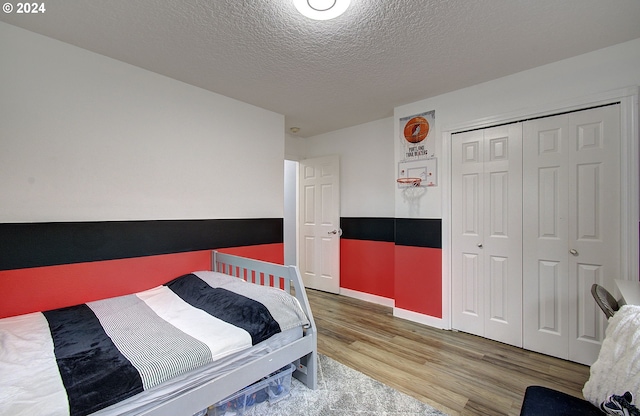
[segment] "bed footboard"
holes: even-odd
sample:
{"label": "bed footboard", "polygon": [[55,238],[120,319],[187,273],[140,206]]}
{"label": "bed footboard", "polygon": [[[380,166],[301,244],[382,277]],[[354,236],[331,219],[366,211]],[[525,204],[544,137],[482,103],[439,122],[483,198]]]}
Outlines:
{"label": "bed footboard", "polygon": [[292,375],[312,389],[317,389],[317,331],[308,299],[301,276],[296,266],[285,266],[213,251],[212,260],[212,270],[238,277],[251,283],[281,288],[296,297],[308,318],[311,325],[305,331],[304,339],[313,345],[312,351],[300,357],[297,369]]}

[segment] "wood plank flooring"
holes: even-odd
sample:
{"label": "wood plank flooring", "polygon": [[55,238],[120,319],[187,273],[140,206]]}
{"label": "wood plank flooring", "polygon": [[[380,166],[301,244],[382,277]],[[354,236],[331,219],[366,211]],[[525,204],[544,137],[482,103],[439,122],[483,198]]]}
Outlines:
{"label": "wood plank flooring", "polygon": [[377,380],[418,399],[450,415],[518,415],[526,387],[530,385],[544,385],[580,397],[583,386],[589,376],[589,367],[517,348],[461,332],[441,330],[393,317],[391,308],[343,296],[308,289],[308,295],[318,330],[318,351]]}

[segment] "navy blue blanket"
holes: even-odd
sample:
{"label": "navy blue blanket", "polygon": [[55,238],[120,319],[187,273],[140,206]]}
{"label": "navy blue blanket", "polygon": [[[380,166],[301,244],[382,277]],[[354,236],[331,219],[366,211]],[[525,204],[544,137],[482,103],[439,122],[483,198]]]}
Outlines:
{"label": "navy blue blanket", "polygon": [[223,321],[241,328],[250,333],[254,345],[267,339],[276,333],[281,332],[279,324],[274,319],[267,308],[257,301],[235,293],[222,288],[213,288],[193,274],[187,274],[165,284],[186,302],[195,307],[201,309]]}

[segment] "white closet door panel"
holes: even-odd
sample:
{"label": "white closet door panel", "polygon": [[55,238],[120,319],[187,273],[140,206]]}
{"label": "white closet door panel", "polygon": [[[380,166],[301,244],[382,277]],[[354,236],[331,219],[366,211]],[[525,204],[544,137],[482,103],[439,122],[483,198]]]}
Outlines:
{"label": "white closet door panel", "polygon": [[569,210],[574,214],[569,222],[569,261],[570,267],[569,299],[573,302],[570,306],[570,328],[569,359],[589,365],[596,360],[603,339],[606,320],[604,315],[595,304],[590,292],[591,285],[596,282],[613,292],[615,286],[613,280],[620,275],[619,253],[620,249],[620,129],[619,106],[615,105],[569,114],[569,128],[572,150],[569,155],[569,181],[570,185]]}
{"label": "white closet door panel", "polygon": [[495,256],[491,256],[488,260],[489,272],[488,276],[490,305],[488,317],[489,321],[497,322],[501,323],[508,324],[511,316],[509,309],[509,295],[508,290],[509,286],[509,276],[508,271],[509,262],[508,258]]}
{"label": "white closet door panel", "polygon": [[586,163],[577,166],[575,190],[577,201],[576,234],[575,236],[577,240],[599,240],[601,237],[600,223],[599,218],[602,207],[600,207],[598,195],[601,172],[599,163]]}
{"label": "white closet door panel", "polygon": [[477,254],[473,253],[462,253],[462,271],[461,275],[462,291],[462,300],[460,312],[470,320],[476,320],[480,317],[482,309],[482,302],[481,294],[478,288],[481,287],[479,280],[481,273],[480,266],[481,260]]}
{"label": "white closet door panel", "polygon": [[523,344],[525,348],[562,358],[568,358],[569,326],[568,295],[568,195],[567,164],[569,147],[568,140],[568,116],[557,116],[523,123],[523,202],[524,207],[523,228],[524,237],[523,244]]}
{"label": "white closet door panel", "polygon": [[481,172],[462,175],[462,199],[465,203],[461,206],[462,214],[461,222],[462,228],[462,234],[467,237],[480,239],[482,231],[481,220],[481,207],[480,200],[482,189],[481,190],[482,176]]}
{"label": "white closet door panel", "polygon": [[602,313],[591,295],[590,291],[592,284],[601,282],[605,279],[602,274],[603,270],[602,266],[598,265],[578,264],[576,273],[577,303],[577,338],[589,342],[594,342],[599,343],[603,338],[601,323],[598,315]]}
{"label": "white closet door panel", "polygon": [[516,124],[454,135],[452,143],[452,205],[453,209],[452,238],[453,257],[452,268],[452,285],[454,295],[452,299],[452,324],[454,328],[518,346],[522,345],[522,319],[521,310],[522,290],[521,281],[522,277],[521,248],[522,233],[521,218],[522,209],[521,184],[522,178],[521,163],[521,127]]}
{"label": "white closet door panel", "polygon": [[561,319],[564,314],[561,311],[562,287],[561,274],[561,263],[552,261],[539,261],[538,265],[537,282],[537,291],[539,295],[539,299],[537,303],[537,309],[538,317],[537,319],[538,331],[562,338],[562,328]]}
{"label": "white closet door panel", "polygon": [[565,238],[560,228],[561,219],[559,215],[560,203],[560,176],[562,170],[560,166],[548,166],[538,168],[537,196],[538,200],[538,216],[537,218],[538,238],[559,240]]}
{"label": "white closet door panel", "polygon": [[490,189],[489,193],[490,197],[489,202],[489,223],[488,232],[491,237],[509,237],[509,208],[508,204],[509,200],[509,175],[507,171],[489,172],[489,185]]}
{"label": "white closet door panel", "polygon": [[525,219],[523,228],[524,236],[524,283],[524,348],[590,365],[597,357],[604,334],[606,319],[595,303],[590,293],[591,284],[598,283],[613,291],[613,279],[619,276],[620,224],[620,131],[619,106],[608,106],[524,123],[524,193]]}
{"label": "white closet door panel", "polygon": [[513,124],[484,130],[485,145],[484,160],[484,236],[483,241],[485,289],[485,300],[487,307],[485,318],[485,337],[516,346],[522,346],[522,174],[522,128],[520,124]]}
{"label": "white closet door panel", "polygon": [[455,135],[452,145],[452,168],[455,173],[452,178],[452,205],[453,209],[452,238],[453,259],[452,264],[452,284],[454,295],[452,299],[452,323],[454,328],[477,335],[484,336],[484,283],[483,274],[484,266],[483,253],[481,248],[483,235],[483,210],[484,200],[483,191],[484,183],[483,158],[484,148],[483,144],[484,136],[482,130]]}

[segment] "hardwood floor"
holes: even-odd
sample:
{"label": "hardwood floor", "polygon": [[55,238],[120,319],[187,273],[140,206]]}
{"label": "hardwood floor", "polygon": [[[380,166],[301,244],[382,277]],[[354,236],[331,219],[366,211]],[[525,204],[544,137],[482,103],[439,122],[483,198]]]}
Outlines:
{"label": "hardwood floor", "polygon": [[544,385],[580,397],[583,386],[589,376],[589,367],[517,348],[461,332],[441,330],[393,317],[391,308],[343,296],[308,289],[308,295],[318,330],[318,351],[377,380],[418,399],[450,415],[518,415],[526,387],[530,385]]}

